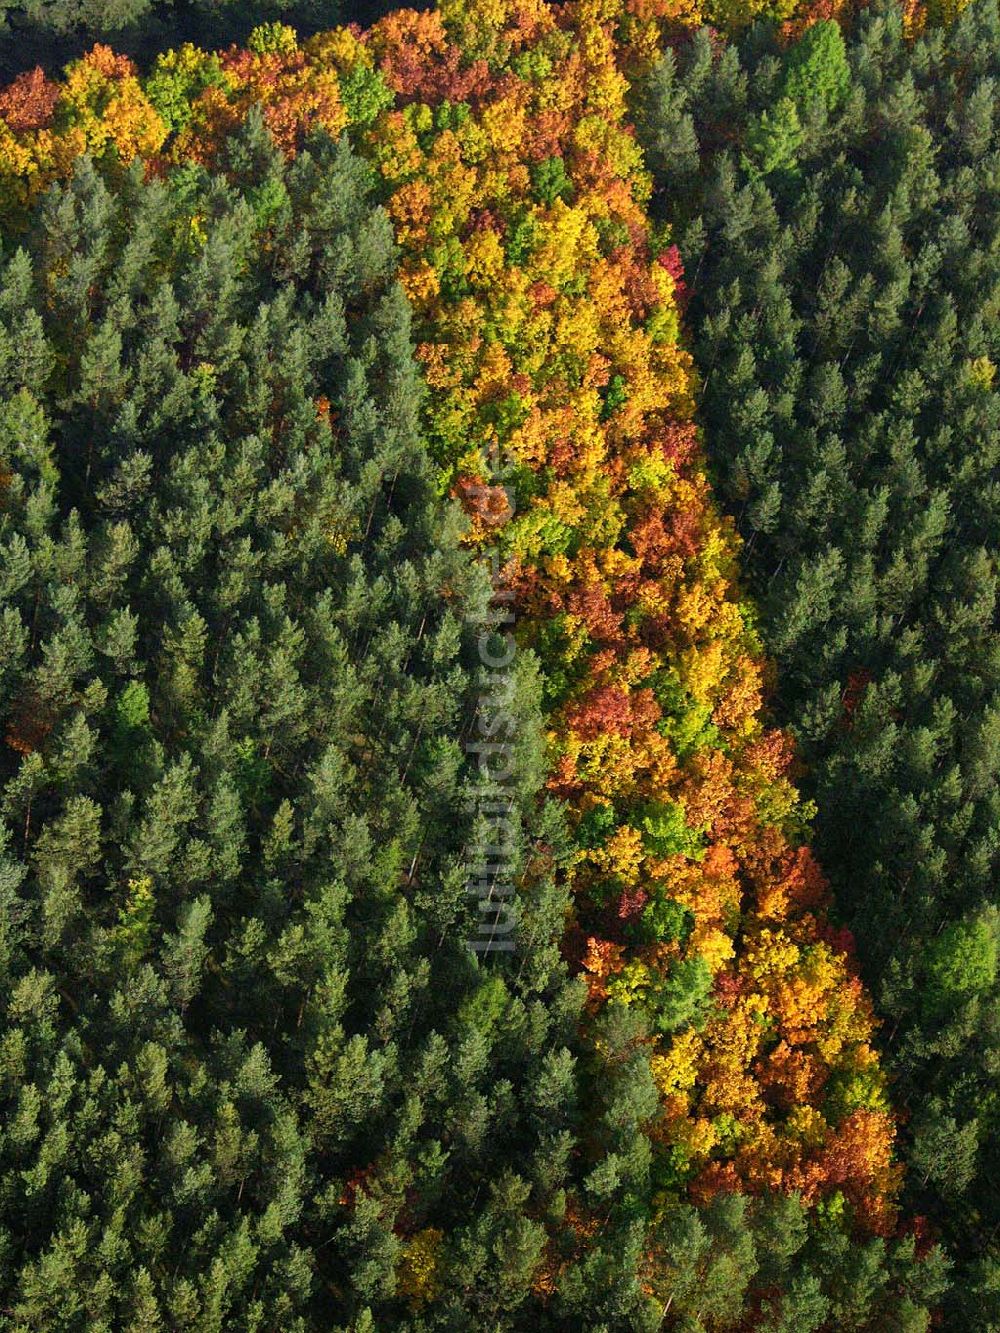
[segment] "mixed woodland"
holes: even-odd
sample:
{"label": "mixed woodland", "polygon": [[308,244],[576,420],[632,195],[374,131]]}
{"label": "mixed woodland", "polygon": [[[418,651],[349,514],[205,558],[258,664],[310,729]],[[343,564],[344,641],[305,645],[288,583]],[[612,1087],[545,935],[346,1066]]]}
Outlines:
{"label": "mixed woodland", "polygon": [[[1000,902],[993,881],[1000,848],[1000,407],[1000,14],[996,0],[840,4],[835,0],[442,0],[425,9],[12,13],[11,76],[0,102],[0,1330],[430,1331],[1000,1330]],[[15,36],[29,22],[76,46],[61,72]],[[469,868],[496,860],[499,836],[514,895],[470,892]],[[510,772],[485,806],[477,753],[501,740]],[[469,948],[489,912],[510,949]]]}

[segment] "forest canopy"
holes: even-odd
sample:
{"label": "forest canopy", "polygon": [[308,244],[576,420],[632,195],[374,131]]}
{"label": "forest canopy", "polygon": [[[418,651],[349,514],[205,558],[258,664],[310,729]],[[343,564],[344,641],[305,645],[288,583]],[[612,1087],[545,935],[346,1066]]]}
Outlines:
{"label": "forest canopy", "polygon": [[[995,93],[1000,32],[995,4],[975,4],[954,24],[907,42],[900,14],[888,6],[864,16],[846,42],[835,26],[818,24],[790,51],[758,40],[733,47],[727,67],[713,64],[702,39],[661,61],[644,86],[642,125],[658,180],[658,205],[678,229],[686,262],[699,273],[691,320],[705,386],[700,410],[720,491],[746,538],[745,569],[780,676],[776,715],[793,729],[807,767],[803,785],[817,803],[816,847],[833,881],[839,913],[854,933],[886,1027],[885,1050],[908,1120],[911,1208],[933,1217],[965,1264],[952,1297],[956,1328],[1000,1319],[993,1241],[996,1225],[997,909],[995,891],[998,808],[996,581],[998,519],[995,485],[998,439],[995,309],[998,288]],[[798,136],[763,149],[760,125],[775,124],[810,34],[827,28],[805,59],[823,64],[809,88],[838,87],[837,97],[792,98],[800,113]],[[742,147],[730,132],[743,122]]]}
{"label": "forest canopy", "polygon": [[310,11],[209,16],[225,33],[78,50],[62,72],[25,66],[0,94],[0,989],[0,1324],[33,1329],[767,1330],[1000,1329],[993,1077],[1000,927],[995,893],[993,517],[996,0],[968,7],[602,0],[442,2],[339,28]]}

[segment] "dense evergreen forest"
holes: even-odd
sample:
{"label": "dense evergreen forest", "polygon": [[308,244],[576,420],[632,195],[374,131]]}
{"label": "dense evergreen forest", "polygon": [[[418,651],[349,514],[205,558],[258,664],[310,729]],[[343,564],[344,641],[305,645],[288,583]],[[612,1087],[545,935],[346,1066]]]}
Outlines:
{"label": "dense evergreen forest", "polygon": [[10,75],[0,106],[0,1330],[551,1331],[556,1333],[1000,1330],[996,1075],[1000,914],[993,889],[1000,755],[994,676],[997,231],[997,3],[678,0],[446,0],[414,10],[207,6],[11,10]]}
{"label": "dense evergreen forest", "polygon": [[998,108],[1000,24],[993,0],[976,0],[954,24],[907,42],[898,8],[877,6],[845,41],[836,25],[817,25],[790,51],[759,31],[717,57],[706,33],[666,56],[645,85],[640,124],[657,177],[658,204],[677,226],[695,290],[689,318],[703,384],[700,413],[719,490],[745,536],[744,567],[779,674],[774,713],[797,737],[805,789],[817,802],[816,848],[832,880],[840,916],[853,930],[884,1026],[883,1042],[906,1123],[909,1207],[932,1218],[962,1264],[948,1308],[950,1328],[996,1327],[1000,1321],[997,1074],[1000,1066],[997,881],[1000,815],[1000,640],[996,634],[997,563],[1000,552],[1000,413],[994,383],[1000,351],[1000,214]]}
{"label": "dense evergreen forest", "polygon": [[[224,149],[218,175],[191,169],[145,185],[134,171],[111,193],[88,160],[47,196],[3,270],[2,568],[4,873],[2,1222],[4,1303],[15,1328],[301,1327],[333,1324],[356,1307],[382,1304],[397,1260],[419,1292],[421,1244],[432,1246],[443,1222],[464,1248],[470,1304],[485,1313],[518,1301],[538,1241],[514,1172],[536,1177],[542,1198],[562,1185],[573,1140],[572,1047],[579,996],[557,954],[561,901],[544,875],[521,901],[518,967],[479,972],[464,945],[468,909],[461,863],[464,766],[458,739],[475,711],[475,662],[466,639],[486,613],[489,583],[457,545],[456,519],[437,498],[416,423],[420,394],[388,217],[369,202],[370,174],[345,145],[319,140],[288,166],[254,118]],[[538,784],[537,693],[529,671],[517,684],[519,793],[528,801]],[[416,1237],[408,1260],[392,1230],[400,1209]],[[454,1323],[471,1317],[459,1297],[446,1301]],[[371,1201],[344,1208],[363,1178]]]}

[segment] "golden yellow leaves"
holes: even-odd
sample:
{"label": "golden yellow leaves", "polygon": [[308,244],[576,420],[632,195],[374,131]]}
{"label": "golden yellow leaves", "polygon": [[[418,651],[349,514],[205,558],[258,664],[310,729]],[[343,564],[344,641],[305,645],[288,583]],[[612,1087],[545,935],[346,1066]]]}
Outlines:
{"label": "golden yellow leaves", "polygon": [[397,1289],[400,1295],[408,1301],[412,1309],[418,1310],[437,1296],[440,1290],[440,1254],[443,1241],[443,1231],[430,1227],[417,1232],[404,1244],[397,1267]]}

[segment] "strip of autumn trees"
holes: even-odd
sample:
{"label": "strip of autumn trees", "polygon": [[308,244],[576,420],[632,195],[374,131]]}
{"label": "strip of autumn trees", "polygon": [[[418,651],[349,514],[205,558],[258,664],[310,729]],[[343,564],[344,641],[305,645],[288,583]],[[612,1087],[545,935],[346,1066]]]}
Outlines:
{"label": "strip of autumn trees", "polygon": [[[836,1192],[875,1230],[892,1225],[891,1125],[872,1047],[870,1014],[837,940],[817,917],[824,884],[800,841],[796,796],[786,780],[787,746],[755,720],[761,699],[758,648],[732,587],[733,542],[712,511],[696,453],[687,358],[678,345],[676,253],[651,241],[641,208],[646,183],[624,119],[624,80],[617,66],[610,12],[582,4],[558,23],[547,8],[522,8],[501,25],[456,12],[455,25],[466,49],[480,60],[450,77],[448,36],[439,16],[388,20],[371,34],[374,58],[400,28],[410,70],[388,75],[411,104],[382,118],[372,135],[405,255],[402,278],[417,315],[420,357],[434,398],[428,420],[430,446],[461,487],[493,445],[508,457],[517,510],[503,532],[503,547],[514,565],[524,641],[537,650],[548,685],[554,792],[570,805],[578,848],[572,933],[595,1006],[609,1000],[640,1011],[656,1046],[652,1065],[664,1106],[654,1134],[663,1186],[690,1183],[700,1198],[723,1186],[797,1189],[809,1202]],[[425,97],[438,88],[445,103],[469,105],[436,127]],[[499,49],[515,76],[491,77]]]}
{"label": "strip of autumn trees", "polygon": [[[532,1045],[532,1058],[554,1061],[540,1080],[570,1122],[548,1166],[525,1169],[530,1117],[509,1136],[512,1176],[492,1181],[495,1153],[467,1166],[470,1193],[488,1189],[498,1211],[462,1227],[439,1171],[402,1184],[369,1143],[338,1188],[322,1140],[309,1168],[324,1184],[305,1213],[342,1236],[334,1256],[305,1260],[328,1284],[303,1285],[303,1318],[394,1319],[394,1326],[444,1327],[462,1311],[504,1327],[576,1327],[584,1315],[609,1328],[708,1327],[925,1327],[942,1271],[899,1226],[893,1120],[873,1043],[874,1019],[851,960],[850,939],[829,924],[825,881],[804,843],[809,817],[789,779],[790,743],[761,722],[763,660],[752,612],[736,589],[737,538],[712,503],[693,420],[695,382],[679,333],[686,288],[677,247],[646,218],[650,181],[626,116],[627,75],[648,66],[671,23],[696,23],[698,12],[584,0],[556,9],[533,1],[395,12],[367,32],[342,28],[299,43],[277,23],[255,31],[247,49],[212,55],[187,46],[160,59],[146,78],[106,48],[95,48],[56,83],[29,72],[1,95],[0,176],[8,226],[29,236],[59,208],[60,180],[98,168],[113,198],[139,188],[133,157],[172,185],[173,231],[197,257],[208,255],[215,217],[202,175],[267,151],[230,148],[248,120],[296,163],[307,135],[347,133],[374,169],[401,254],[400,277],[413,311],[415,352],[428,388],[421,419],[439,490],[465,502],[472,542],[498,540],[516,588],[520,648],[539,662],[547,732],[548,790],[568,821],[566,962],[588,987],[581,1047]],[[247,188],[264,255],[279,234],[294,277],[296,208],[272,169]],[[504,1029],[525,1006],[507,984],[478,979],[465,1017],[473,1029]],[[38,249],[50,311],[82,240]],[[40,751],[37,730],[15,716],[11,733],[16,788]],[[300,1106],[328,1105],[314,1080],[351,1078],[339,1064],[317,1076],[318,1051],[305,1059]],[[365,1010],[358,1007],[351,1057],[370,1081]],[[378,1273],[350,1269],[349,1255],[378,1239]],[[490,486],[483,460],[499,453],[513,500]],[[138,876],[122,917],[143,913]],[[201,358],[211,382],[227,343]],[[553,981],[538,982],[541,1010],[554,1006]],[[380,1082],[370,1104],[351,1105],[357,1118],[379,1109]],[[530,960],[535,950],[527,916],[519,938]],[[418,939],[432,904],[417,905]],[[509,1096],[531,1099],[531,1076]],[[58,392],[43,374],[38,396]]]}

